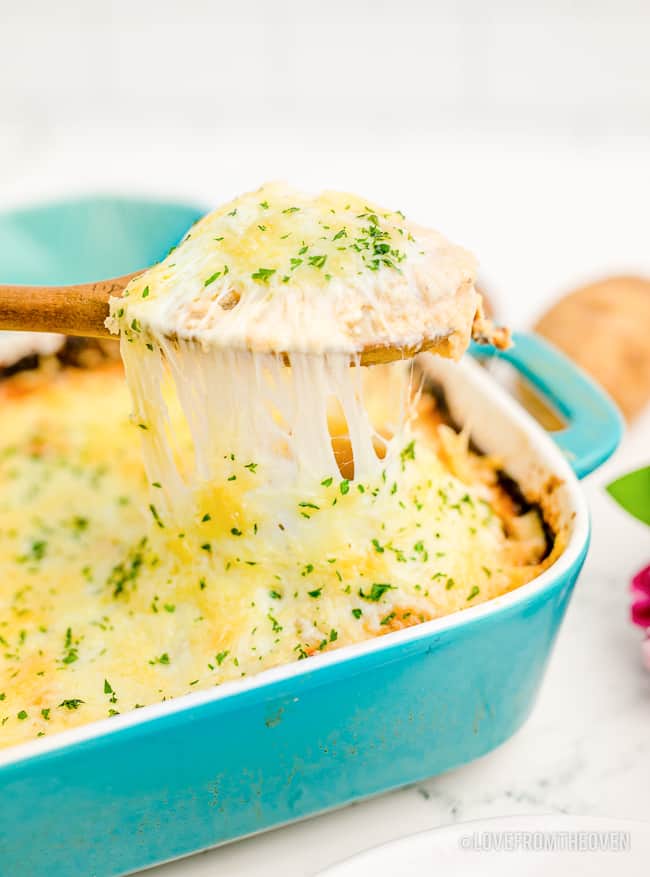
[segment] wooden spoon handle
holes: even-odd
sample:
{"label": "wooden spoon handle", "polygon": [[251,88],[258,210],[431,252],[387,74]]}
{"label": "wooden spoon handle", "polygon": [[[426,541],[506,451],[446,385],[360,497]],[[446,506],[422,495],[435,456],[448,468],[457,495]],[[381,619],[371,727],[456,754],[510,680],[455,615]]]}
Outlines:
{"label": "wooden spoon handle", "polygon": [[103,325],[108,313],[108,301],[110,296],[121,296],[129,281],[142,271],[116,278],[66,287],[0,285],[0,330],[48,332],[94,337],[107,337],[111,334]]}
{"label": "wooden spoon handle", "polygon": [[[142,273],[142,271],[112,279],[66,287],[48,287],[0,285],[0,330],[50,332],[72,335],[103,338],[111,336],[104,324],[109,311],[108,304],[110,296],[121,296],[130,280]],[[380,345],[368,345],[361,351],[360,359],[361,365],[372,365],[411,357],[422,351],[430,351],[446,357],[453,356],[453,331],[431,339],[424,339],[414,347],[395,347]],[[283,353],[282,357],[288,365],[290,357]]]}

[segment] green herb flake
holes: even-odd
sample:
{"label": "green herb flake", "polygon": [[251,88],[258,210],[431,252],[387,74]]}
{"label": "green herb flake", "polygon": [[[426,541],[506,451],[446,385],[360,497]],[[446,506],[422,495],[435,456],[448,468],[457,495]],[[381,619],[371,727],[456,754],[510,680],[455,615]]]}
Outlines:
{"label": "green herb flake", "polygon": [[395,589],[391,584],[385,583],[373,583],[369,592],[365,593],[359,588],[359,596],[366,600],[373,602],[378,602],[381,598],[388,590]]}
{"label": "green herb flake", "polygon": [[164,528],[165,526],[160,517],[155,506],[153,504],[149,504],[149,509],[151,513],[154,520],[159,528]]}
{"label": "green herb flake", "polygon": [[149,662],[152,665],[157,664],[166,665],[170,665],[170,659],[169,654],[167,652],[160,654],[160,656],[155,658]]}
{"label": "green herb flake", "polygon": [[415,442],[413,439],[400,453],[400,458],[402,463],[402,467],[404,467],[406,460],[415,460]]}
{"label": "green herb flake", "polygon": [[252,279],[265,283],[268,283],[269,279],[276,273],[276,269],[260,268],[251,275]]}
{"label": "green herb flake", "polygon": [[319,269],[323,268],[325,264],[327,259],[327,255],[316,255],[308,257],[308,261],[311,266]]}
{"label": "green herb flake", "polygon": [[210,285],[214,282],[222,275],[222,271],[218,271],[214,273],[204,281],[204,287],[206,287]]}
{"label": "green herb flake", "polygon": [[64,708],[68,710],[76,710],[82,704],[86,702],[82,699],[76,698],[62,700],[64,701],[58,704],[59,708]]}

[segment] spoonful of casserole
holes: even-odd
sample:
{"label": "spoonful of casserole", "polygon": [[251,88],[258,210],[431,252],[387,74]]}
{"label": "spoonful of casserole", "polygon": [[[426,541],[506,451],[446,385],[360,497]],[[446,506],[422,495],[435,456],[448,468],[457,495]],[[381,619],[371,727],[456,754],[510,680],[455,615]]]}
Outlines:
{"label": "spoonful of casserole", "polygon": [[364,365],[407,358],[425,349],[455,359],[460,357],[471,339],[505,348],[509,342],[507,330],[494,328],[483,316],[481,299],[474,287],[476,264],[474,257],[436,232],[407,221],[401,212],[385,210],[354,195],[332,191],[310,196],[279,182],[240,197],[202,218],[160,263],[147,270],[121,278],[68,288],[0,286],[0,328],[106,337],[110,333],[142,337],[150,333],[172,339],[193,340],[207,347],[280,354],[287,359],[291,353],[343,353]]}

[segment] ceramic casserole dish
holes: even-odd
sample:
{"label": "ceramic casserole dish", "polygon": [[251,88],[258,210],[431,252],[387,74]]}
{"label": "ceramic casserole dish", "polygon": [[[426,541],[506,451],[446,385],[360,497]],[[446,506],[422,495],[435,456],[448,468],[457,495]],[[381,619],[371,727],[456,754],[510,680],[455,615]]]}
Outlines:
{"label": "ceramic casserole dish", "polygon": [[[24,877],[123,874],[270,828],[428,777],[469,761],[496,747],[518,729],[532,708],[556,636],[589,544],[589,517],[578,481],[611,455],[622,433],[620,418],[611,402],[564,357],[534,335],[517,335],[515,347],[503,356],[559,410],[567,427],[549,437],[471,355],[458,365],[424,355],[420,366],[443,393],[452,420],[467,427],[478,449],[497,455],[528,498],[542,502],[547,519],[566,535],[566,548],[554,564],[529,584],[476,607],[234,682],[0,751],[0,872]],[[173,205],[93,200],[0,217],[0,277],[12,282],[69,282],[134,270],[158,259],[201,211]],[[106,234],[129,241],[127,257],[117,244],[113,258],[105,257]],[[75,234],[86,234],[82,266],[71,246]]]}

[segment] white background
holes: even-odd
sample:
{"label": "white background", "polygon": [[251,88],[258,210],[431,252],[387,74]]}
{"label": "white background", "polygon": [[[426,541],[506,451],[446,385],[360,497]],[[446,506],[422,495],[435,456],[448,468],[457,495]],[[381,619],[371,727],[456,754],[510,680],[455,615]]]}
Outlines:
{"label": "white background", "polygon": [[476,252],[491,291],[506,298],[509,321],[517,326],[575,284],[612,271],[650,270],[648,215],[650,199],[650,19],[647,0],[549,0],[543,3],[470,0],[395,0],[238,2],[117,0],[111,2],[0,0],[0,206],[90,190],[136,192],[192,198],[208,205],[274,177],[305,186],[353,189],[430,223]]}
{"label": "white background", "polygon": [[[541,2],[395,0],[238,2],[117,0],[111,2],[0,0],[0,207],[84,192],[142,193],[195,200],[208,206],[271,178],[284,178],[300,186],[350,188],[431,224],[478,253],[484,281],[512,325],[521,326],[578,283],[615,272],[650,272],[650,7],[647,0],[552,0]],[[481,816],[553,810],[650,819],[650,687],[637,659],[639,635],[627,621],[626,583],[632,571],[650,559],[648,532],[615,509],[602,490],[607,477],[648,460],[650,425],[648,415],[629,434],[620,455],[586,485],[594,516],[593,548],[533,717],[517,737],[488,758],[422,785],[170,867],[166,874],[306,875],[356,850],[418,829]]]}

